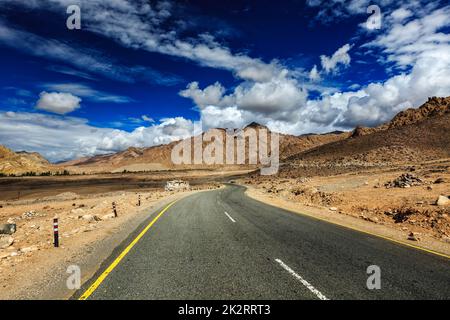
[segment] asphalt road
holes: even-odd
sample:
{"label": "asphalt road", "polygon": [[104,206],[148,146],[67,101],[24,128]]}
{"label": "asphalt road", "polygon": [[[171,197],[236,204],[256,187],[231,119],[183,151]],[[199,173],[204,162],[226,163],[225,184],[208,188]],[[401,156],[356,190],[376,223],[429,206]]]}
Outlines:
{"label": "asphalt road", "polygon": [[[229,186],[224,189],[194,194],[173,204],[138,241],[88,298],[91,299],[350,299],[450,299],[450,259],[388,241],[372,236],[264,204],[245,196],[243,187]],[[370,265],[379,266],[381,274],[381,289],[368,290],[366,282],[368,278],[367,269]],[[98,272],[77,294],[80,295],[102,274],[104,270],[137,235],[133,234],[127,243],[122,244]],[[156,217],[157,211],[147,223]]]}

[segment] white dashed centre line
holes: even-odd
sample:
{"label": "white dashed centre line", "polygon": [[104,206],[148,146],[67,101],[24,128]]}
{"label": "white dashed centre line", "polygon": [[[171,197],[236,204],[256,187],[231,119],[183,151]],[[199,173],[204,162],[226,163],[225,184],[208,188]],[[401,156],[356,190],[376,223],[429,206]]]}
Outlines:
{"label": "white dashed centre line", "polygon": [[225,214],[233,223],[236,222],[226,211],[224,212]]}
{"label": "white dashed centre line", "polygon": [[304,279],[288,266],[282,261],[280,259],[276,259],[274,260],[278,263],[287,271],[298,280],[314,294],[321,300],[330,300],[307,281]]}

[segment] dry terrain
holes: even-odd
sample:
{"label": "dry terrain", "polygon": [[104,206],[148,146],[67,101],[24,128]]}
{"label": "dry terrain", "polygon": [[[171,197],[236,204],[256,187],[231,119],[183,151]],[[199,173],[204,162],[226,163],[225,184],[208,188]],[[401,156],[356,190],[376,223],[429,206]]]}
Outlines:
{"label": "dry terrain", "polygon": [[[71,264],[80,265],[86,264],[82,271],[84,280],[94,273],[101,262],[106,259],[113,249],[147,218],[151,209],[167,202],[196,191],[187,191],[171,192],[160,189],[146,189],[139,192],[119,191],[105,193],[80,195],[71,191],[37,199],[30,198],[22,200],[0,202],[0,223],[14,224],[17,230],[10,235],[0,235],[0,282],[2,287],[0,291],[0,299],[23,298],[68,298],[72,292],[65,286],[65,269]],[[60,248],[53,248],[53,220],[57,216],[59,224]],[[206,190],[218,188],[218,184],[203,183],[192,188],[196,190]],[[116,205],[117,217],[113,214],[112,202]],[[54,278],[58,269],[59,279]]]}
{"label": "dry terrain", "polygon": [[327,216],[345,215],[364,220],[370,223],[401,231],[403,239],[416,243],[420,243],[424,235],[430,236],[436,240],[450,244],[450,204],[437,204],[438,198],[445,198],[450,196],[450,160],[445,160],[428,162],[412,167],[390,167],[383,170],[371,170],[354,172],[330,176],[318,176],[298,178],[270,177],[264,177],[255,174],[248,179],[240,179],[239,181],[258,190],[260,195],[270,198],[269,202],[276,204],[277,198],[299,206],[319,209]]}

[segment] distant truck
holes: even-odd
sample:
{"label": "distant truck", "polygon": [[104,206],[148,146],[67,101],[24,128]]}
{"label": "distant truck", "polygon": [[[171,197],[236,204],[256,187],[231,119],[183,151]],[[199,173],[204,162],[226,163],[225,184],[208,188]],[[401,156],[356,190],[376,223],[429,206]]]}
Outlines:
{"label": "distant truck", "polygon": [[173,181],[168,181],[166,182],[165,191],[176,191],[189,190],[190,187],[189,182],[181,180],[171,180]]}

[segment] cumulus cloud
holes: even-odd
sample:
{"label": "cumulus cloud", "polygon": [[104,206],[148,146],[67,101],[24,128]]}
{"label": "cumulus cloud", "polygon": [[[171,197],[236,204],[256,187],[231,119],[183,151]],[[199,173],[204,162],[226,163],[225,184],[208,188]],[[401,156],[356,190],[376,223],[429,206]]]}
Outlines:
{"label": "cumulus cloud", "polygon": [[[292,112],[305,104],[307,96],[307,91],[299,84],[297,80],[289,76],[288,72],[286,69],[276,77],[271,78],[269,81],[261,82],[246,81],[235,87],[233,91],[227,94],[225,89],[219,82],[202,89],[199,88],[199,84],[195,82],[188,85],[186,89],[180,92],[181,96],[192,99],[199,108],[202,114],[204,113],[206,108],[211,107],[207,110],[216,112],[222,108],[226,113],[237,109],[255,115],[259,114],[262,116],[280,120],[285,119],[293,120]],[[228,123],[227,117],[223,116],[224,121]]]}
{"label": "cumulus cloud", "polygon": [[347,67],[350,65],[351,59],[350,55],[348,54],[349,50],[353,47],[349,44],[345,44],[345,45],[338,49],[333,55],[329,57],[325,55],[321,55],[321,63],[323,70],[327,73],[334,72],[335,74],[340,66]]}
{"label": "cumulus cloud", "polygon": [[142,115],[141,118],[142,120],[150,123],[154,123],[155,121],[153,118],[149,117],[146,115]]}
{"label": "cumulus cloud", "polygon": [[36,109],[44,110],[50,112],[58,114],[66,114],[71,112],[81,107],[80,106],[81,98],[80,98],[69,93],[52,92],[50,93],[44,91],[40,93],[40,97],[36,104]]}
{"label": "cumulus cloud", "polygon": [[309,79],[313,82],[315,82],[320,81],[321,77],[319,72],[317,68],[317,65],[314,65],[314,66],[311,70],[309,74]]}

